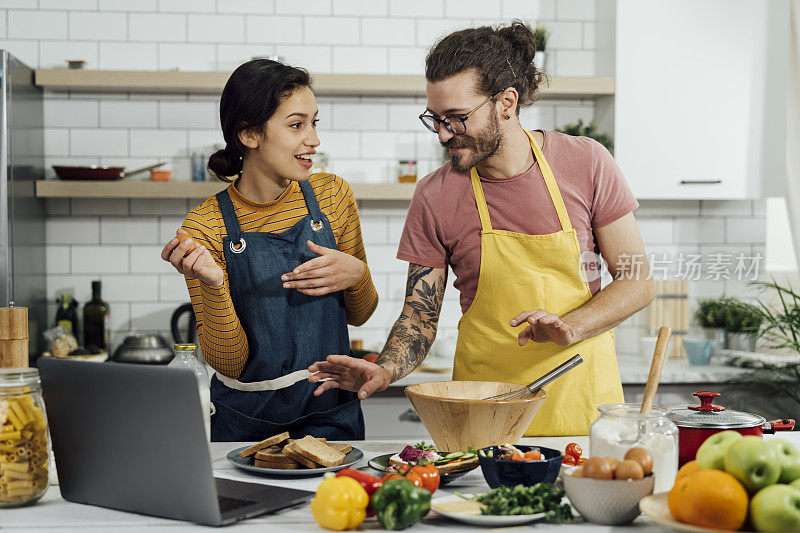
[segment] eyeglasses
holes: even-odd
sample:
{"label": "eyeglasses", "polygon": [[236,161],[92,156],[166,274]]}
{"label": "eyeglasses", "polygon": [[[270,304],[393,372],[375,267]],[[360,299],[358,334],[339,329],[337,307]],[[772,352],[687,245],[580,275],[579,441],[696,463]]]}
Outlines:
{"label": "eyeglasses", "polygon": [[466,131],[466,120],[479,109],[489,101],[502,93],[505,89],[502,90],[487,98],[471,111],[463,115],[451,115],[440,119],[436,116],[432,114],[424,114],[419,115],[419,119],[427,129],[434,133],[438,133],[440,125],[444,126],[446,130],[455,135],[463,135]]}

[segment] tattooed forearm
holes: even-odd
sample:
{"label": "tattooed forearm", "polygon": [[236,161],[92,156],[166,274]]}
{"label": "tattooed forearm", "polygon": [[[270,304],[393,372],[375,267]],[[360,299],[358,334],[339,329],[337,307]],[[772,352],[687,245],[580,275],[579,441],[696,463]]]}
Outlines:
{"label": "tattooed forearm", "polygon": [[425,358],[436,335],[440,311],[446,286],[446,269],[436,269],[412,263],[409,268],[405,303],[400,316],[394,325],[384,348],[376,362],[388,371],[393,381],[402,378],[420,365]]}

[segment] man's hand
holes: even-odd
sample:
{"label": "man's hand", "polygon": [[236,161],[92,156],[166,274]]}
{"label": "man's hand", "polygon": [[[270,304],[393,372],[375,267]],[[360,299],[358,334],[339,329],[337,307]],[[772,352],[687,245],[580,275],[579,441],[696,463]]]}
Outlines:
{"label": "man's hand", "polygon": [[391,381],[388,372],[378,365],[361,359],[343,355],[329,355],[326,360],[312,364],[307,370],[316,373],[308,378],[312,384],[328,377],[328,381],[323,382],[314,392],[314,396],[318,396],[330,389],[339,388],[358,393],[358,398],[362,400],[377,391],[381,391],[387,388]]}
{"label": "man's hand", "polygon": [[522,324],[527,323],[527,327],[518,335],[519,346],[523,346],[530,340],[541,343],[552,342],[564,346],[570,345],[576,341],[576,336],[571,326],[565,322],[557,315],[550,313],[541,309],[526,311],[521,313],[510,320],[510,326],[515,327]]}
{"label": "man's hand", "polygon": [[306,295],[319,296],[343,290],[351,287],[357,283],[364,274],[366,267],[363,261],[349,254],[333,249],[322,247],[311,241],[307,241],[308,246],[311,251],[319,256],[296,267],[292,272],[282,275],[283,288],[293,288]]}

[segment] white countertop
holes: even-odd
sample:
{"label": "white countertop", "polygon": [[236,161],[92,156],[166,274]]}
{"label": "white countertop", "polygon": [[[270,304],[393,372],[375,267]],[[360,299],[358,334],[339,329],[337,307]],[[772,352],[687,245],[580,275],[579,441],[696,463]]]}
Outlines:
{"label": "white countertop", "polygon": [[[680,359],[676,360],[667,360],[664,364],[661,375],[660,384],[717,384],[747,372],[747,369],[717,364],[698,366],[689,365],[688,359]],[[641,357],[629,356],[619,356],[618,361],[621,380],[623,385],[642,385],[646,383],[649,374],[650,360]],[[432,381],[451,380],[452,371],[440,372],[427,372],[417,371],[391,384],[390,387],[404,387],[409,385]]]}
{"label": "white countertop", "polygon": [[[51,486],[43,498],[36,504],[28,507],[0,510],[0,528],[19,533],[41,533],[59,531],[98,533],[104,531],[132,533],[138,531],[176,533],[207,528],[185,522],[163,519],[67,502],[62,499],[57,486]],[[224,456],[230,450],[251,443],[211,443],[212,464],[215,476],[246,481],[315,491],[321,481],[320,477],[291,479],[262,476],[241,470],[230,464]],[[292,530],[309,531],[327,531],[317,525],[307,505],[246,520],[227,527],[238,531],[267,532]],[[463,493],[488,490],[480,469],[476,469],[436,492],[435,498],[456,491]],[[359,441],[352,443],[364,452],[365,457],[357,467],[363,467],[369,459],[375,456],[400,450],[412,441]],[[579,516],[576,521],[566,524],[539,522],[533,525],[538,531],[549,530],[567,532],[579,526],[582,530],[599,532],[630,531],[632,526],[619,527],[601,526],[583,522]],[[448,520],[431,511],[425,519],[411,527],[407,531],[439,531],[443,529],[464,530],[468,527]],[[572,440],[588,449],[588,437],[543,437],[522,439],[522,443],[533,444],[562,449]],[[664,531],[662,527],[640,515],[633,523],[637,531],[649,532]],[[800,447],[800,432],[783,432],[780,437]],[[358,530],[383,530],[374,518],[364,522]]]}

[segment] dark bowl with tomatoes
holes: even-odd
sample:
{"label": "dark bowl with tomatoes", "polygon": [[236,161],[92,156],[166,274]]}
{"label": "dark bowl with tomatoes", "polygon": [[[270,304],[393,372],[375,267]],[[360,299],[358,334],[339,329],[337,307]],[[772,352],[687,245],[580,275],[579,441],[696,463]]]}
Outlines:
{"label": "dark bowl with tomatoes", "polygon": [[483,448],[478,454],[480,465],[484,478],[492,489],[502,485],[513,486],[520,484],[531,486],[541,482],[548,483],[554,483],[559,473],[563,458],[562,453],[558,450],[541,446],[523,445],[514,445],[517,449],[524,453],[537,449],[541,454],[541,459],[533,460],[523,460],[497,459],[501,452],[497,446]]}

